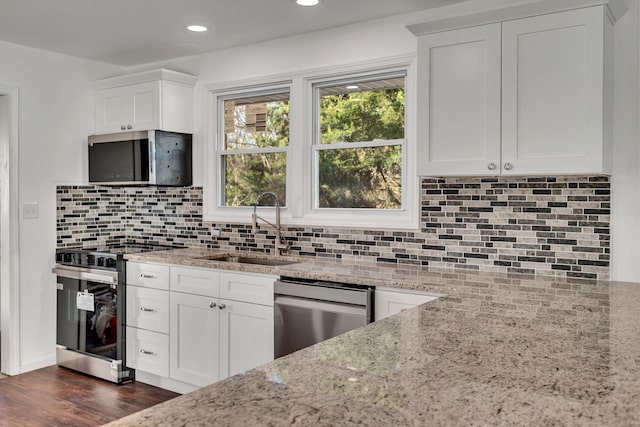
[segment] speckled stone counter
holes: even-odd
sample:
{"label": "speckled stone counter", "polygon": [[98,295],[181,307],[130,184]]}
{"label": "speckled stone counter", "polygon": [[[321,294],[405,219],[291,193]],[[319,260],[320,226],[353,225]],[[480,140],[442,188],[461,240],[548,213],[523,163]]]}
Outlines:
{"label": "speckled stone counter", "polygon": [[[433,271],[416,268],[399,269],[376,266],[348,266],[306,262],[282,267],[246,267],[251,271],[339,280],[351,277],[350,281],[435,291],[448,296],[328,340],[257,368],[116,421],[111,426],[301,425],[310,426],[363,425],[387,426],[396,425],[639,425],[640,417],[640,284],[497,275],[454,271]],[[179,254],[135,256],[131,259],[225,268],[192,259],[199,253],[185,251]]]}

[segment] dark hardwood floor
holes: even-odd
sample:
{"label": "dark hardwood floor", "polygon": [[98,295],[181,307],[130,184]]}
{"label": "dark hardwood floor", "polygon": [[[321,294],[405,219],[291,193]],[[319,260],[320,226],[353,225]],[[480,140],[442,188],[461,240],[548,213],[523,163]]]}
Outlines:
{"label": "dark hardwood floor", "polygon": [[118,386],[106,381],[97,379],[63,368],[53,366],[0,380],[0,426],[98,426],[154,405],[177,396],[179,394],[136,382]]}

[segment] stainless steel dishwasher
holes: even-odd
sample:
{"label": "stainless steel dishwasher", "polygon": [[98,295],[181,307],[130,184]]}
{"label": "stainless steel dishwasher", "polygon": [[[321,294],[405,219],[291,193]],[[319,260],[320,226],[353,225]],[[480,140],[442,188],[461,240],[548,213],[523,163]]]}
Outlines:
{"label": "stainless steel dishwasher", "polygon": [[275,357],[277,358],[367,324],[373,320],[373,287],[332,282],[282,277],[274,283],[274,315]]}

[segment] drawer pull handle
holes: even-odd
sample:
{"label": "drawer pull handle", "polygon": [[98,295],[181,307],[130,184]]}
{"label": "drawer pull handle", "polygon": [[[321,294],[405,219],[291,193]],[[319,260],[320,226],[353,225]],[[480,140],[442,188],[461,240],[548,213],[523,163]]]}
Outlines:
{"label": "drawer pull handle", "polygon": [[140,274],[140,277],[143,278],[150,279],[154,279],[155,277],[154,275],[146,274]]}
{"label": "drawer pull handle", "polygon": [[144,307],[140,307],[140,311],[147,312],[155,312],[155,310],[151,308]]}
{"label": "drawer pull handle", "polygon": [[146,349],[140,349],[140,353],[147,355],[155,355],[155,353],[150,351],[144,350]]}

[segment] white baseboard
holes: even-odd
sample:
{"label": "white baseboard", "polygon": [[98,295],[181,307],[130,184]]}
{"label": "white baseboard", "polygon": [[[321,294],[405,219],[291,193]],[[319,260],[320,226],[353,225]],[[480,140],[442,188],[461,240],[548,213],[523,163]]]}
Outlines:
{"label": "white baseboard", "polygon": [[55,352],[50,355],[28,361],[21,362],[19,372],[24,373],[34,370],[54,365],[56,364],[56,356]]}
{"label": "white baseboard", "polygon": [[157,387],[178,393],[185,394],[196,390],[201,387],[164,377],[142,371],[136,370],[135,377],[136,381]]}

